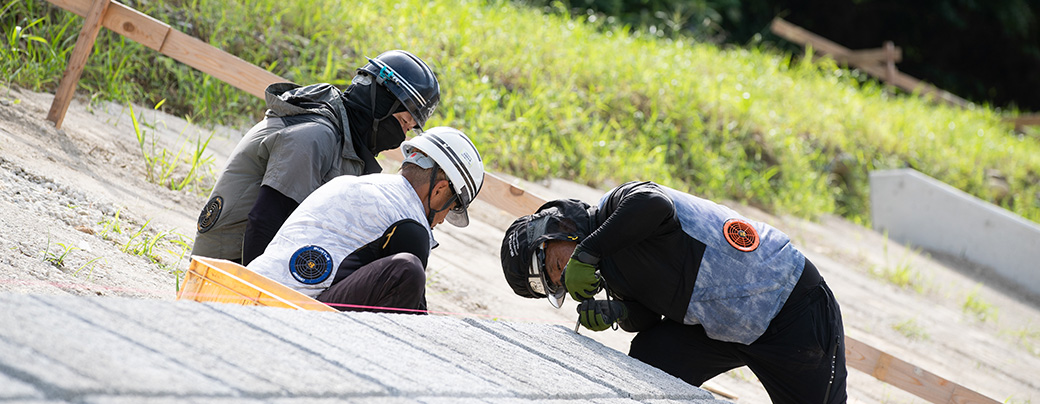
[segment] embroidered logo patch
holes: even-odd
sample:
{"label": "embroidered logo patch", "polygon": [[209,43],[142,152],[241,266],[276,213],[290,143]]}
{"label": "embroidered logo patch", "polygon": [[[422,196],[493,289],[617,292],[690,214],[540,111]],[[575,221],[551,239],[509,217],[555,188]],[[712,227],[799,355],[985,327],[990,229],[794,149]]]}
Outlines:
{"label": "embroidered logo patch", "polygon": [[215,196],[205,205],[199,216],[197,224],[197,229],[199,233],[204,233],[211,229],[219,217],[223,204],[223,198],[220,196]]}
{"label": "embroidered logo patch", "polygon": [[294,278],[298,281],[305,284],[317,284],[323,282],[331,275],[333,263],[330,254],[324,249],[318,246],[310,245],[299,249],[293,253],[289,262],[289,269]]}
{"label": "embroidered logo patch", "polygon": [[751,252],[757,248],[759,244],[759,236],[754,228],[748,222],[738,219],[730,219],[724,224],[723,229],[724,237],[730,245],[740,251],[747,252]]}

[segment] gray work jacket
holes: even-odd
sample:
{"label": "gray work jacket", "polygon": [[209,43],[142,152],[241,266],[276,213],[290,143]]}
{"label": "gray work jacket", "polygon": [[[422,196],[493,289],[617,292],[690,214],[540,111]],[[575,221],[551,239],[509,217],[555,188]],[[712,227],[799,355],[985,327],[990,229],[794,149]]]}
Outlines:
{"label": "gray work jacket", "polygon": [[202,256],[232,260],[241,260],[243,239],[249,212],[252,208],[261,186],[266,185],[300,203],[312,192],[323,184],[340,175],[361,175],[365,164],[355,151],[341,92],[330,84],[317,84],[301,87],[291,83],[276,83],[267,88],[265,97],[268,108],[263,119],[250,129],[236,147],[218,178],[209,200],[200,215],[192,254]]}

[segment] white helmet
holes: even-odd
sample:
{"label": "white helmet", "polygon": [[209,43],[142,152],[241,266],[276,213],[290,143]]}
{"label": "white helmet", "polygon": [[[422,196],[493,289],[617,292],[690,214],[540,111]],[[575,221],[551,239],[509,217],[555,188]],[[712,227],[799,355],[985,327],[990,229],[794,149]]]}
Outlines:
{"label": "white helmet", "polygon": [[450,211],[446,219],[450,223],[458,227],[466,227],[469,223],[467,209],[471,202],[475,199],[483,184],[484,172],[481,156],[474,145],[464,133],[456,129],[448,127],[434,127],[409,140],[402,142],[401,147],[406,162],[415,162],[425,169],[427,164],[419,164],[418,156],[411,156],[416,149],[426,154],[438,166],[445,172],[458,200],[459,207]]}

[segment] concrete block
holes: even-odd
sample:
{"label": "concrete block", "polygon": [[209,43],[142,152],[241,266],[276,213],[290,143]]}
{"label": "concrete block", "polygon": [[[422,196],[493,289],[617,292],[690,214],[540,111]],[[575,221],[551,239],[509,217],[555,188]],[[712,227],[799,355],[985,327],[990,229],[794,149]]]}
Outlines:
{"label": "concrete block", "polygon": [[999,275],[1020,285],[1035,296],[1040,294],[1040,226],[995,205],[991,204],[911,169],[874,171],[870,175],[872,218],[874,229],[888,233],[890,238],[901,243],[908,243],[928,250],[963,258],[992,269]]}
{"label": "concrete block", "polygon": [[270,404],[270,399],[250,398],[215,397],[195,396],[188,395],[177,397],[128,396],[103,395],[85,397],[82,401],[83,404],[138,404],[142,403],[153,404]]}
{"label": "concrete block", "polygon": [[[0,374],[0,400],[7,400],[20,399],[22,400],[43,398],[43,394],[36,389],[31,385],[1,373]],[[4,348],[0,348],[0,356],[6,357]],[[1,340],[0,344],[4,344]]]}
{"label": "concrete block", "polygon": [[[228,394],[229,389],[176,362],[159,352],[149,349],[95,324],[83,320],[71,314],[77,307],[74,298],[47,297],[39,300],[23,295],[0,295],[0,339],[10,345],[3,350],[15,350],[16,356],[2,356],[5,367],[16,369],[27,377],[39,381],[38,388],[48,395],[65,399],[88,393],[151,394],[174,394],[188,389],[205,394]],[[29,350],[34,351],[35,357],[15,362],[17,354],[24,355]],[[42,304],[42,301],[53,301],[55,305]]]}
{"label": "concrete block", "polygon": [[527,347],[514,344],[484,330],[473,326],[460,319],[436,316],[379,315],[359,312],[356,317],[359,321],[396,336],[406,343],[457,364],[464,371],[474,373],[512,390],[510,396],[531,399],[554,399],[612,397],[618,396],[614,390],[598,381],[593,381],[531,351]]}
{"label": "concrete block", "polygon": [[3,400],[2,402],[5,404],[79,404],[74,402],[59,400],[30,399],[15,399],[11,400]]}
{"label": "concrete block", "polygon": [[440,356],[413,347],[394,336],[357,321],[351,313],[300,312],[275,309],[249,310],[227,306],[226,313],[254,326],[275,333],[290,343],[321,353],[325,360],[335,363],[379,384],[396,396],[437,395],[454,395],[463,396],[508,394],[508,390],[504,387],[473,373],[467,372]]}
{"label": "concrete block", "polygon": [[658,369],[641,362],[563,326],[552,326],[528,323],[502,322],[468,319],[467,322],[484,329],[562,366],[589,379],[598,381],[611,387],[619,396],[642,400],[650,398],[700,399],[709,399],[713,397],[711,393],[689,384]]}
{"label": "concrete block", "polygon": [[420,402],[408,397],[352,397],[348,398],[324,399],[304,399],[290,398],[271,400],[266,403],[272,404],[420,404]]}
{"label": "concrete block", "polygon": [[[108,309],[147,326],[173,339],[192,346],[198,357],[184,358],[186,362],[193,363],[205,356],[214,356],[204,361],[222,361],[274,386],[286,396],[308,396],[312,397],[386,394],[386,390],[377,384],[360,377],[349,369],[325,360],[322,353],[287,341],[275,332],[239,320],[238,316],[246,316],[260,309],[273,310],[288,310],[283,309],[248,307],[225,304],[205,304],[187,301],[170,302],[128,301],[103,305]],[[244,397],[270,395],[270,386],[251,385],[239,391]]]}
{"label": "concrete block", "polygon": [[[287,392],[276,383],[258,375],[255,369],[248,369],[234,365],[211,352],[202,350],[193,340],[176,337],[160,330],[167,327],[163,318],[170,315],[187,315],[170,313],[167,307],[172,303],[152,301],[135,301],[129,302],[116,299],[80,299],[75,299],[75,315],[116,332],[135,343],[164,354],[171,360],[193,369],[217,383],[234,390],[264,395],[279,395]],[[201,317],[209,316],[212,321],[226,321],[225,317],[201,307],[191,315]],[[66,299],[50,297],[43,300],[57,303]],[[192,339],[198,338],[203,334],[195,334]],[[178,330],[174,334],[182,332]]]}
{"label": "concrete block", "polygon": [[[82,390],[98,389],[100,385],[98,381],[79,373],[65,364],[51,359],[46,353],[37,351],[30,347],[8,341],[0,335],[0,366],[5,367],[7,372],[18,374],[25,379],[31,379],[34,386],[51,391],[65,389],[77,391]],[[0,302],[0,312],[11,307]],[[55,381],[61,382],[56,386],[49,383]],[[4,316],[0,314],[0,321],[4,321]],[[42,379],[36,375],[45,375]]]}

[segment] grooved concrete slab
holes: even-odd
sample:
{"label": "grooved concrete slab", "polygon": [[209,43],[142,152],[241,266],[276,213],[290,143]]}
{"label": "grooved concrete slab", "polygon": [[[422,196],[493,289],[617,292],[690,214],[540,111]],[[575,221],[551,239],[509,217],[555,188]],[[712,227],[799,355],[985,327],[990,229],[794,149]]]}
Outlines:
{"label": "grooved concrete slab", "polygon": [[0,374],[0,400],[25,399],[35,399],[43,397],[42,393],[38,392],[32,385],[12,378],[3,374]]}
{"label": "grooved concrete slab", "polygon": [[522,403],[527,402],[625,404],[648,402],[720,403],[708,393],[561,326],[513,323],[435,316],[359,313],[326,313],[231,305],[110,298],[0,294],[0,397],[1,401],[104,404],[155,403],[265,403],[288,404],[336,403],[393,404]]}
{"label": "grooved concrete slab", "polygon": [[603,381],[615,388],[618,395],[640,400],[655,398],[674,398],[687,399],[691,397],[712,398],[711,393],[693,386],[655,369],[655,373],[647,373],[646,365],[615,350],[599,344],[587,343],[588,339],[560,326],[549,327],[527,323],[494,323],[472,320],[466,320],[476,327],[482,328],[504,340],[517,344],[548,359],[558,360],[565,367],[589,379]]}

